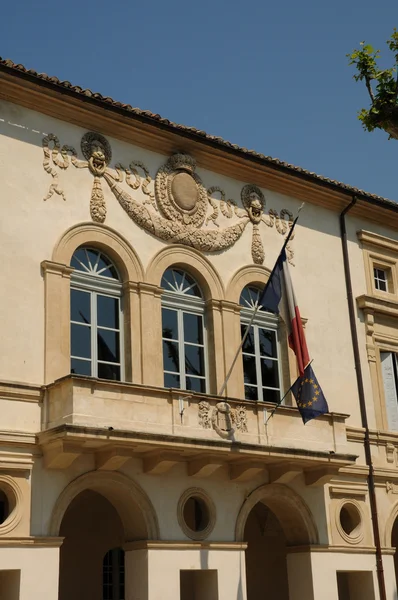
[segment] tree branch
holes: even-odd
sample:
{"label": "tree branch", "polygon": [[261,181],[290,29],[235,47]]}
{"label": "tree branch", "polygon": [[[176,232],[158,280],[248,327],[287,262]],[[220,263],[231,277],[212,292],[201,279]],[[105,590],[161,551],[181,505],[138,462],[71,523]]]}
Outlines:
{"label": "tree branch", "polygon": [[370,79],[367,75],[365,78],[365,80],[367,89],[373,105],[375,99],[374,97],[374,94],[371,86]]}
{"label": "tree branch", "polygon": [[397,66],[397,74],[395,86],[395,97],[397,100],[398,96],[398,63]]}

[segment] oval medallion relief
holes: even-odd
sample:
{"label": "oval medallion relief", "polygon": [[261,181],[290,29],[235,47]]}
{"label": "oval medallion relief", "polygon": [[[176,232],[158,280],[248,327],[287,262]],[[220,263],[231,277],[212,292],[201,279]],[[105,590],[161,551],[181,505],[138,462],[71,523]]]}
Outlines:
{"label": "oval medallion relief", "polygon": [[188,212],[195,209],[199,195],[197,185],[195,181],[191,175],[185,172],[179,172],[173,177],[171,189],[174,200],[180,209]]}

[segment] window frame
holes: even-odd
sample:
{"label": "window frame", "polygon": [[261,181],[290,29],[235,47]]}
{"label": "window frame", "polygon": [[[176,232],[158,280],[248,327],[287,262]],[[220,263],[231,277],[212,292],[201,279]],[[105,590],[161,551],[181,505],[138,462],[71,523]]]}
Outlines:
{"label": "window frame", "polygon": [[[123,288],[117,268],[109,257],[100,250],[89,246],[82,246],[76,250],[82,248],[92,250],[100,253],[107,258],[117,271],[119,280],[103,276],[97,276],[74,269],[71,275],[70,288],[70,296],[72,297],[72,290],[81,291],[90,294],[91,335],[90,339],[91,343],[91,359],[87,359],[72,354],[72,346],[70,349],[70,361],[73,359],[91,362],[91,375],[81,375],[109,381],[125,381],[125,351],[123,301]],[[98,330],[119,331],[119,345],[120,363],[112,363],[108,361],[98,360],[98,349],[97,336]],[[104,296],[118,299],[119,308],[118,312],[119,320],[119,329],[108,328],[104,326],[98,326],[97,309],[97,300],[98,296]],[[98,363],[103,364],[120,365],[120,379],[110,380],[98,377]],[[69,318],[70,338],[72,342],[71,325],[75,323],[84,327],[84,324],[73,321],[70,314]]]}
{"label": "window frame", "polygon": [[[374,286],[376,291],[381,292],[388,293],[389,291],[389,283],[388,272],[386,269],[379,266],[375,264],[373,264],[373,280]],[[385,277],[383,279],[379,277],[379,273],[383,273]],[[382,289],[382,287],[379,287],[380,283],[384,284],[386,289]]]}
{"label": "window frame", "polygon": [[[252,355],[249,353],[245,353],[242,346],[241,352],[244,389],[244,397],[246,400],[246,386],[257,388],[257,398],[256,402],[268,402],[275,404],[274,402],[265,400],[263,393],[264,389],[279,391],[280,395],[279,402],[284,394],[281,347],[280,316],[263,311],[259,308],[251,325],[253,328],[255,348],[254,358],[255,358],[257,384],[246,384],[244,380],[244,367],[243,354]],[[260,353],[259,344],[259,329],[265,329],[275,332],[276,342],[276,349],[277,355],[276,359],[272,358],[271,360],[276,360],[278,367],[279,388],[272,388],[269,386],[263,386],[262,381],[261,362],[262,358]],[[240,304],[240,326],[247,328],[252,318],[254,308],[251,309]],[[245,288],[255,289],[256,286],[248,284],[241,290],[241,296]],[[258,289],[260,296],[262,291]],[[242,334],[240,338],[242,341]]]}
{"label": "window frame", "polygon": [[123,600],[125,597],[125,551],[120,547],[109,549],[104,555],[102,563],[102,597],[107,599],[114,598],[114,600]]}
{"label": "window frame", "polygon": [[[178,341],[179,357],[179,373],[173,372],[164,369],[164,362],[163,365],[163,374],[179,375],[180,379],[180,388],[175,388],[194,393],[209,393],[210,381],[209,375],[208,342],[206,317],[205,302],[201,297],[175,292],[162,288],[161,308],[177,311],[178,340],[172,340],[163,337],[163,318],[162,321],[162,359],[163,357],[163,341]],[[202,317],[203,346],[204,376],[200,377],[193,375],[187,375],[185,365],[185,344],[198,347],[202,345],[185,342],[183,317],[184,313],[197,315]],[[186,377],[191,377],[204,380],[205,384],[205,392],[200,392],[186,388]],[[175,269],[186,272],[195,282],[200,291],[200,286],[188,271],[175,267]],[[174,267],[168,267],[165,272],[169,269],[173,269]]]}
{"label": "window frame", "polygon": [[[392,349],[384,347],[379,347],[379,364],[381,383],[382,394],[384,398],[384,411],[387,430],[397,432],[398,430],[398,348]],[[393,408],[391,405],[391,399],[387,393],[387,382],[385,378],[385,369],[383,356],[390,355],[391,357],[391,377],[392,381],[395,405]]]}

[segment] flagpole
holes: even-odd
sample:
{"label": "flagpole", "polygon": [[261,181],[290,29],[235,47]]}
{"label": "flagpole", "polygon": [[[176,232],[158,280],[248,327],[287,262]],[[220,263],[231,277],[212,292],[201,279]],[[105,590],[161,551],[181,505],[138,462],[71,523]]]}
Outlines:
{"label": "flagpole", "polygon": [[[257,302],[251,318],[243,336],[240,344],[237,350],[229,370],[218,394],[218,396],[222,396],[225,390],[231,375],[234,367],[242,349],[259,308],[259,303]],[[285,249],[292,235],[295,226],[298,220],[300,212],[304,206],[305,203],[302,203],[298,210],[297,215],[293,222],[292,226],[285,240],[281,250],[278,256],[279,257]],[[275,271],[278,263],[278,259],[277,259],[262,294],[263,296],[268,286]]]}

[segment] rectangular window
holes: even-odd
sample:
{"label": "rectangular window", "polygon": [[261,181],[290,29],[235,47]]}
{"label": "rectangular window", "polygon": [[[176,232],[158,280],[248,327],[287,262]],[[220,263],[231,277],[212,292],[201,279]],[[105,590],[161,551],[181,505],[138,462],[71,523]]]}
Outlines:
{"label": "rectangular window", "polygon": [[373,573],[370,571],[350,571],[346,572],[337,572],[338,600],[375,600],[375,595],[373,577]]}
{"label": "rectangular window", "polygon": [[381,363],[381,367],[383,379],[386,407],[388,426],[389,430],[394,431],[398,431],[398,356],[396,353],[388,352],[380,352]]}
{"label": "rectangular window", "polygon": [[375,289],[381,291],[388,292],[388,274],[386,270],[380,268],[374,267],[373,272],[374,270],[374,279]]}
{"label": "rectangular window", "polygon": [[[258,325],[252,325],[246,338],[242,350],[245,391],[245,398],[249,400],[258,400],[275,403],[279,401],[281,392],[279,366],[278,354],[277,331]],[[241,329],[242,339],[245,334],[247,326],[242,322]]]}
{"label": "rectangular window", "polygon": [[121,380],[122,376],[121,335],[121,318],[120,297],[107,295],[94,291],[87,291],[71,288],[71,373],[113,380]]}
{"label": "rectangular window", "polygon": [[202,393],[206,392],[205,348],[203,315],[188,312],[184,310],[162,307],[162,331],[164,382],[165,387],[174,387]]}
{"label": "rectangular window", "polygon": [[211,569],[196,570],[193,569],[189,570],[180,570],[180,600],[218,600],[219,596],[218,591],[218,574],[217,570]]}

